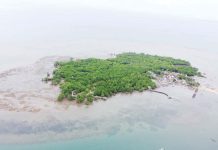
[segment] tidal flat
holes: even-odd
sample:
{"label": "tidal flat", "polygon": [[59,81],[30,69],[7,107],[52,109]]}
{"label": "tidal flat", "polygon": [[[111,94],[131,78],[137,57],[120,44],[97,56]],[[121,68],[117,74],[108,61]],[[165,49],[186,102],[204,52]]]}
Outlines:
{"label": "tidal flat", "polygon": [[[195,67],[197,67],[208,77],[195,79],[201,83],[198,93],[195,99],[192,98],[194,91],[182,85],[172,84],[158,88],[158,90],[167,93],[176,99],[169,99],[165,96],[147,91],[145,92],[135,92],[131,94],[118,94],[110,98],[106,101],[95,101],[91,106],[73,104],[67,101],[60,103],[55,101],[60,91],[59,87],[41,82],[41,79],[46,75],[48,70],[52,71],[54,62],[58,60],[68,60],[70,57],[46,57],[29,66],[12,69],[8,71],[4,71],[0,76],[0,93],[1,98],[0,113],[1,122],[0,127],[0,138],[1,144],[0,148],[5,150],[46,149],[58,149],[62,148],[69,149],[87,149],[88,147],[93,150],[105,148],[134,149],[131,145],[135,145],[139,149],[159,149],[164,146],[167,149],[200,149],[200,150],[217,148],[217,143],[215,142],[218,138],[216,133],[218,122],[218,110],[217,79],[218,72],[217,68],[208,68],[216,59],[217,53],[205,55],[205,53],[200,51],[190,51],[191,55],[182,58],[188,59]],[[173,57],[181,58],[172,54],[168,54]],[[111,142],[116,143],[111,146]],[[201,62],[202,58],[206,61]],[[193,57],[196,55],[200,57]]]}

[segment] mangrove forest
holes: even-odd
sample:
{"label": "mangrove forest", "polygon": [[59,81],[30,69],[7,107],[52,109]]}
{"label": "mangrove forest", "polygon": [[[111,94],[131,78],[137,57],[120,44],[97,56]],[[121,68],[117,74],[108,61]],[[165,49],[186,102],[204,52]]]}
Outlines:
{"label": "mangrove forest", "polygon": [[109,97],[117,93],[130,93],[136,91],[142,91],[150,89],[155,89],[156,85],[154,77],[152,74],[159,76],[164,72],[178,73],[180,79],[189,79],[189,77],[198,76],[200,75],[197,68],[192,67],[190,63],[187,61],[179,59],[175,59],[170,57],[163,57],[154,55],[150,55],[141,53],[123,53],[117,55],[113,58],[103,59],[92,58],[76,60],[73,59],[66,62],[56,62],[52,77],[50,79],[53,85],[57,85],[60,86],[61,92],[57,98],[60,102],[64,99],[72,100],[76,100],[77,103],[81,103],[90,104],[95,100],[104,97]]}

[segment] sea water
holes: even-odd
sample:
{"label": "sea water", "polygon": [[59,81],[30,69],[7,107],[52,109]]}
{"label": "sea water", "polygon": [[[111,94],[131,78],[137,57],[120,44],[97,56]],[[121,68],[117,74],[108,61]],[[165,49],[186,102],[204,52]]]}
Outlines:
{"label": "sea water", "polygon": [[[218,97],[217,93],[218,83],[217,75],[218,77],[217,62],[218,54],[216,42],[217,36],[217,24],[213,22],[185,20],[163,19],[156,17],[138,17],[132,16],[131,20],[136,23],[128,23],[129,17],[125,15],[118,16],[114,15],[111,20],[104,20],[106,23],[98,22],[98,18],[102,18],[102,15],[97,15],[93,23],[84,21],[89,24],[83,26],[84,20],[77,17],[75,22],[69,20],[66,14],[57,20],[63,19],[66,24],[57,24],[48,30],[44,25],[38,22],[36,17],[34,29],[31,29],[32,25],[27,24],[24,14],[20,14],[20,18],[24,21],[25,26],[21,26],[13,29],[12,33],[20,33],[13,38],[5,37],[1,36],[2,45],[0,53],[1,70],[6,70],[18,66],[31,63],[44,56],[57,55],[64,55],[77,58],[98,57],[103,58],[110,57],[110,53],[119,53],[129,51],[140,52],[174,57],[188,60],[196,67],[205,74],[206,78],[199,79],[199,81],[204,88],[200,88],[196,98],[192,99],[193,91],[186,87],[174,85],[157,89],[166,92],[177,100],[170,100],[162,95],[146,92],[129,95],[117,95],[104,102],[99,102],[88,108],[82,111],[93,112],[96,114],[84,117],[88,120],[81,123],[79,127],[71,126],[65,122],[58,124],[62,127],[66,126],[70,128],[63,132],[63,135],[60,131],[57,136],[62,134],[61,138],[53,138],[50,134],[51,130],[46,128],[46,124],[43,124],[44,135],[46,140],[31,140],[31,135],[25,144],[25,136],[21,133],[14,137],[24,140],[22,142],[15,143],[6,140],[0,144],[0,150],[57,150],[61,149],[66,150],[84,150],[88,149],[93,150],[109,150],[113,149],[124,150],[157,150],[165,148],[167,150],[209,150],[218,149]],[[122,26],[113,26],[107,22],[119,22]],[[8,132],[13,133],[17,127],[15,123]],[[27,131],[33,128],[30,127],[23,129],[21,125],[21,131],[29,132]],[[59,131],[58,126],[52,129],[53,135],[55,137],[55,130]],[[1,130],[1,136],[7,135],[7,131]],[[44,32],[34,32],[32,30],[41,31],[40,25]],[[4,112],[1,112],[2,117],[7,117]],[[8,35],[4,30],[1,35]],[[69,116],[62,116],[67,121]],[[76,137],[72,132],[78,131]],[[86,18],[84,14],[80,14],[82,18]],[[110,12],[105,14],[110,17]],[[17,19],[11,21],[16,23]],[[39,133],[35,132],[33,137]],[[47,21],[46,24],[53,24]],[[29,37],[35,40],[30,41]],[[72,13],[70,16],[76,17]],[[8,28],[2,24],[3,28]],[[24,38],[19,38],[19,34]],[[96,11],[91,13],[98,14]],[[43,19],[46,20],[46,14]],[[24,28],[26,32],[22,32]],[[81,121],[79,117],[77,121]],[[72,107],[78,110],[79,108]],[[125,28],[122,27],[126,24]]]}

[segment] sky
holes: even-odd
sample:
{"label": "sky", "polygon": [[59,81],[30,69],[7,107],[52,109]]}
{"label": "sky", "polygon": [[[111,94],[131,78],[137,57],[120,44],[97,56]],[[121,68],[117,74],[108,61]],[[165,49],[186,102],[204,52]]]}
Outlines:
{"label": "sky", "polygon": [[114,11],[125,11],[132,12],[149,13],[167,15],[186,18],[196,18],[198,19],[218,21],[218,0],[0,0],[0,11],[15,11],[45,7],[49,9],[49,7],[53,7],[65,9],[70,9],[83,7],[99,9],[104,9]]}

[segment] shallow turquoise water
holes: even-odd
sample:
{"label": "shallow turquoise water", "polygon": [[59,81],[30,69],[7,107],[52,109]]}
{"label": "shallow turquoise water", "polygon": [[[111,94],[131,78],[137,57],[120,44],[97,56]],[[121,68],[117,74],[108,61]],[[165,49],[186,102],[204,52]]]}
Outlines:
{"label": "shallow turquoise water", "polygon": [[[92,138],[88,138],[64,142],[50,143],[26,145],[2,146],[0,148],[6,150],[30,150],[28,149],[35,150],[39,150],[37,149],[44,150],[57,150],[61,149],[68,150],[76,149],[83,150],[89,149],[90,150],[103,150],[101,149],[108,150],[114,149],[125,150],[132,150],[136,149],[141,150],[145,149],[154,150],[159,150],[167,140],[160,136],[161,137],[159,137],[152,135],[140,133],[136,134],[137,133],[131,133],[133,134],[128,134],[108,136],[98,137]],[[172,145],[167,145],[165,148],[167,147],[172,149],[175,148],[179,150],[181,149],[182,150],[182,147],[178,147],[178,146],[182,146],[177,144],[177,146],[172,143],[170,144]],[[183,146],[184,148],[188,146]]]}
{"label": "shallow turquoise water", "polygon": [[158,150],[164,147],[167,150],[182,150],[186,149],[199,150],[211,150],[217,148],[217,144],[212,142],[207,138],[202,138],[202,134],[195,134],[191,136],[185,132],[177,134],[179,133],[153,132],[154,131],[149,132],[137,131],[138,132],[120,134],[109,136],[102,136],[87,138],[79,139],[70,141],[62,142],[56,142],[39,144],[19,145],[8,145],[0,146],[0,149],[3,150],[41,150],[75,150],[73,149],[80,150],[103,150],[101,149],[108,150],[114,149],[121,150]]}
{"label": "shallow turquoise water", "polygon": [[76,140],[65,142],[50,143],[33,145],[27,145],[5,146],[1,147],[1,149],[8,150],[30,150],[28,149],[35,150],[39,150],[37,149],[44,150],[51,150],[49,149],[56,150],[62,149],[66,150],[77,149],[83,150],[87,149],[92,150],[99,150],[106,149],[104,150],[116,149],[131,150],[136,148],[139,149],[147,148],[152,147],[152,144],[147,141],[145,140],[147,139],[139,138],[135,138],[139,136],[136,136],[136,137],[129,135],[130,136],[125,135],[121,136],[118,136],[102,137],[88,138]]}

